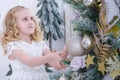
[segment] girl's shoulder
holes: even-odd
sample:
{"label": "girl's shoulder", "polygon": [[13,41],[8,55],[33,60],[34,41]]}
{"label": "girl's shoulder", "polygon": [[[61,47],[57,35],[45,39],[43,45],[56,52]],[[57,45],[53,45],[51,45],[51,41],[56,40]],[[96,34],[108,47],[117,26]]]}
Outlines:
{"label": "girl's shoulder", "polygon": [[30,44],[26,42],[22,41],[18,40],[20,41],[14,41],[7,43],[7,47],[9,45],[17,45],[21,46],[30,45],[37,45],[35,44],[39,45],[43,45],[47,44],[46,41],[43,40],[38,42],[34,41],[33,40],[31,44]]}
{"label": "girl's shoulder", "polygon": [[13,41],[8,43],[7,42],[7,46],[12,46],[19,47],[23,46],[20,41]]}
{"label": "girl's shoulder", "polygon": [[47,41],[41,40],[43,41],[35,42],[40,45],[44,45],[47,44]]}
{"label": "girl's shoulder", "polygon": [[12,41],[8,43],[6,44],[8,45],[19,44],[20,44],[20,41]]}
{"label": "girl's shoulder", "polygon": [[12,50],[15,49],[22,49],[22,46],[19,41],[14,41],[7,43],[7,44],[5,48],[7,55],[8,56],[12,54]]}

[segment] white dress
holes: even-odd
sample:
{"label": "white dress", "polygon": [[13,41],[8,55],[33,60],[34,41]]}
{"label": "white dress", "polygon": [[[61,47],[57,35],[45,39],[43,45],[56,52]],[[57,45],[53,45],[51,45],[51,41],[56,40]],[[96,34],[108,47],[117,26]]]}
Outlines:
{"label": "white dress", "polygon": [[[10,60],[10,63],[12,67],[12,75],[10,75],[9,80],[50,80],[48,75],[45,69],[45,65],[41,65],[36,67],[31,67],[26,65],[22,63],[17,59],[13,60]],[[39,43],[32,41],[32,44],[26,43],[28,42],[21,41],[17,41],[15,42],[11,42],[7,44],[7,54],[9,55],[7,55],[8,57],[11,53],[13,49],[19,49],[23,50],[26,54],[32,57],[33,56],[42,56],[42,53],[44,49],[48,48],[45,43],[44,41],[39,42]]]}

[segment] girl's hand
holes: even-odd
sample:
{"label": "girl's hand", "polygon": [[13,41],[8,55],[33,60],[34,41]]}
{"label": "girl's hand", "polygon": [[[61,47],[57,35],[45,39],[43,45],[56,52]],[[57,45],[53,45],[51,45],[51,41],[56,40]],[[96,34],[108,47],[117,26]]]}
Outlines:
{"label": "girl's hand", "polygon": [[48,56],[54,60],[52,61],[61,61],[62,59],[59,54],[60,54],[60,52],[52,51],[51,51],[48,49],[47,49],[42,53],[45,55],[50,55]]}
{"label": "girl's hand", "polygon": [[65,65],[62,63],[58,61],[52,61],[54,62],[50,62],[49,65],[57,70],[59,70],[65,68]]}
{"label": "girl's hand", "polygon": [[49,57],[54,61],[62,61],[63,60],[58,52],[54,52],[56,53],[47,54],[51,56]]}
{"label": "girl's hand", "polygon": [[54,55],[53,56],[55,60],[49,63],[50,66],[58,70],[65,68],[65,65],[60,61],[64,60],[64,54],[66,53],[60,52],[55,52],[50,54]]}
{"label": "girl's hand", "polygon": [[63,52],[59,53],[59,55],[63,61],[64,60],[65,60],[68,54],[67,52]]}
{"label": "girl's hand", "polygon": [[63,51],[64,52],[60,53],[60,57],[61,56],[63,60],[67,58],[68,53],[66,49],[66,44],[63,49]]}

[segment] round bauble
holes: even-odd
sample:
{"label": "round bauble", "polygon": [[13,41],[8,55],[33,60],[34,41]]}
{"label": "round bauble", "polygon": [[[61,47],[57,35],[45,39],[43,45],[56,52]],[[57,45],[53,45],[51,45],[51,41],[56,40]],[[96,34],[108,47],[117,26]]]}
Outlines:
{"label": "round bauble", "polygon": [[60,77],[59,80],[66,80],[64,77]]}
{"label": "round bauble", "polygon": [[92,42],[89,36],[85,35],[82,40],[81,43],[82,47],[85,49],[89,49],[92,43]]}
{"label": "round bauble", "polygon": [[59,80],[67,80],[64,75],[63,73],[63,76],[60,77]]}
{"label": "round bauble", "polygon": [[81,42],[82,38],[78,36],[74,36],[70,38],[66,43],[66,50],[70,55],[75,56],[80,56],[84,54],[84,49],[81,45]]}
{"label": "round bauble", "polygon": [[92,4],[93,0],[83,0],[83,2],[85,5],[86,6],[90,6]]}

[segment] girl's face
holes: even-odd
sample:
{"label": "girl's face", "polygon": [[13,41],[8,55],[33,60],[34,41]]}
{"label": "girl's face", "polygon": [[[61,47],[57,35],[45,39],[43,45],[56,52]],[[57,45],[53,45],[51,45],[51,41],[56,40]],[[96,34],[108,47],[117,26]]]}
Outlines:
{"label": "girl's face", "polygon": [[19,35],[28,35],[29,37],[29,35],[34,33],[35,28],[35,24],[33,20],[33,16],[31,12],[29,11],[31,10],[26,9],[24,10],[22,10],[15,13],[17,20],[17,26],[19,30]]}

